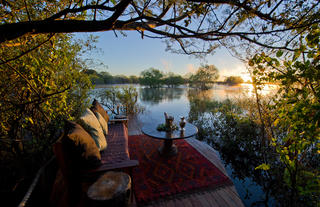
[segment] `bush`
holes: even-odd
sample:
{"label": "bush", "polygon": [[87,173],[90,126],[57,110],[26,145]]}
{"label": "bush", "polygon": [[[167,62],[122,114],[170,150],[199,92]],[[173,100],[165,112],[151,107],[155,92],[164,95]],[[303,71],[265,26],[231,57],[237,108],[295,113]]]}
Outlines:
{"label": "bush", "polygon": [[125,86],[121,87],[112,87],[99,92],[95,95],[103,105],[107,107],[113,114],[118,114],[120,113],[128,115],[132,115],[143,112],[144,108],[137,103],[138,98],[138,94],[137,89],[132,86]]}
{"label": "bush", "polygon": [[[51,145],[56,141],[62,126],[64,119],[73,119],[79,115],[83,108],[87,106],[87,93],[91,85],[89,80],[86,75],[80,72],[85,66],[78,57],[82,47],[76,42],[72,42],[71,36],[59,34],[51,37],[51,41],[17,59],[12,58],[27,50],[47,38],[47,35],[39,35],[27,44],[18,44],[24,42],[23,38],[15,40],[18,46],[6,47],[0,48],[0,56],[13,60],[5,64],[0,64],[0,76],[1,80],[0,87],[0,114],[0,143],[0,163],[1,167],[0,176],[0,191],[15,195],[20,190],[26,190],[21,188],[28,181],[33,178],[34,174],[52,155]],[[16,199],[11,199],[17,201],[21,198]]]}

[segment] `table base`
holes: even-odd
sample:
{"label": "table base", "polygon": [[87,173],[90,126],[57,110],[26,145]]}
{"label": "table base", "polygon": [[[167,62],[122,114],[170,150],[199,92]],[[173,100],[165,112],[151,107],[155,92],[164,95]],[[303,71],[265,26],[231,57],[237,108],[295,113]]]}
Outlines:
{"label": "table base", "polygon": [[158,152],[159,150],[160,155],[165,156],[173,156],[177,154],[178,152],[178,150],[175,144],[173,144],[173,140],[164,140],[164,141],[163,145],[159,147]]}

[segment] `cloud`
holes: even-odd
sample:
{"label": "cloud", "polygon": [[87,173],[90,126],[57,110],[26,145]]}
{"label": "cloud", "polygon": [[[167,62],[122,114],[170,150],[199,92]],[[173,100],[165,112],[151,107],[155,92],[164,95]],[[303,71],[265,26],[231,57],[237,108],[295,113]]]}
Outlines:
{"label": "cloud", "polygon": [[161,62],[162,66],[163,66],[165,71],[167,72],[171,71],[172,65],[173,64],[169,61],[162,59]]}
{"label": "cloud", "polygon": [[196,70],[195,66],[192,64],[187,64],[187,69],[188,73],[194,73]]}

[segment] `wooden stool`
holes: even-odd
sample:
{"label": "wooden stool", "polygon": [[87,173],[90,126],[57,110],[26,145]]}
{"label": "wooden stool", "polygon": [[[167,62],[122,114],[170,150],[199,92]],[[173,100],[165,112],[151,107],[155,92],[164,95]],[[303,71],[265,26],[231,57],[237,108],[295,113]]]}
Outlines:
{"label": "wooden stool", "polygon": [[131,185],[131,179],[129,175],[125,173],[121,172],[109,171],[103,175],[93,184],[88,188],[87,195],[89,199],[89,206],[95,206],[93,207],[103,206],[107,207],[108,206],[114,206],[118,207],[123,206],[128,206],[128,203],[131,192],[130,193]]}

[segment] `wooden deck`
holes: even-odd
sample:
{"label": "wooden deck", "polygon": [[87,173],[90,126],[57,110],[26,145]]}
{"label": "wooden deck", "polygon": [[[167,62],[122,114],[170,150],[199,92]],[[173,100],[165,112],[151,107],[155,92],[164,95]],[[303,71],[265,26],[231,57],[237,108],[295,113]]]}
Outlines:
{"label": "wooden deck", "polygon": [[[244,206],[234,186],[235,185],[222,187],[214,190],[209,190],[204,192],[198,193],[194,193],[190,195],[187,195],[182,198],[177,198],[169,200],[165,198],[153,204],[148,205],[148,207],[210,207],[240,207]],[[207,144],[197,140],[194,138],[190,138],[185,140],[217,167],[226,175],[228,176],[224,167],[217,155],[215,151],[209,146]],[[141,128],[142,124],[137,120],[131,117],[128,124],[129,135],[137,135],[141,134]],[[134,201],[131,206],[137,206]]]}

